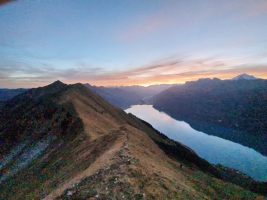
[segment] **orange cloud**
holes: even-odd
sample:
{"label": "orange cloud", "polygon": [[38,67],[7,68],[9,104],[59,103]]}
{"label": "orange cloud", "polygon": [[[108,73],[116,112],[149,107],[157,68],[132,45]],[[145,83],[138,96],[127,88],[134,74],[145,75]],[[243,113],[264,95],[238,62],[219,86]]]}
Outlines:
{"label": "orange cloud", "polygon": [[85,66],[59,70],[48,65],[41,68],[34,68],[25,64],[25,66],[20,63],[18,68],[13,62],[13,67],[0,66],[0,85],[3,87],[11,87],[15,88],[20,87],[33,87],[46,85],[55,80],[60,80],[67,83],[78,83],[76,82],[88,83],[100,86],[117,86],[138,85],[142,85],[182,83],[189,81],[196,80],[200,78],[212,78],[216,77],[222,79],[228,79],[242,73],[246,73],[251,74],[257,77],[267,79],[267,63],[261,62],[261,64],[243,64],[244,62],[249,63],[243,59],[224,59],[216,57],[202,58],[193,59],[193,58],[180,57],[178,58],[173,57],[161,60],[148,65],[128,70],[116,72],[114,71],[105,71],[104,69],[96,67],[94,68]]}
{"label": "orange cloud", "polygon": [[238,62],[234,62],[224,61],[220,59],[216,58],[208,58],[204,59],[180,59],[151,65],[137,68],[132,70],[128,70],[123,72],[115,73],[105,74],[91,78],[92,79],[83,80],[83,82],[88,82],[95,85],[113,86],[124,85],[150,85],[154,84],[177,83],[183,83],[189,81],[196,80],[200,78],[212,78],[216,77],[222,79],[228,79],[242,73],[248,73],[256,76],[260,78],[267,78],[267,64],[263,65],[250,65],[238,64]]}
{"label": "orange cloud", "polygon": [[267,12],[267,1],[265,0],[260,0],[253,2],[252,6],[248,9],[250,9],[250,13],[248,13],[252,16],[254,16],[262,14],[266,14]]}

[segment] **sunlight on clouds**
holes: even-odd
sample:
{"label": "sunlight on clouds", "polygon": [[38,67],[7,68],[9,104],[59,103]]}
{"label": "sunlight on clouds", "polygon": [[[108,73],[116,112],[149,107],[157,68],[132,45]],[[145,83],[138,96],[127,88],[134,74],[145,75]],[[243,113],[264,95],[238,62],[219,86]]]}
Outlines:
{"label": "sunlight on clouds", "polygon": [[220,1],[206,0],[193,2],[189,1],[162,0],[156,1],[132,1],[128,2],[118,0],[116,4],[112,1],[101,4],[90,1],[67,1],[63,4],[59,1],[19,1],[1,6],[0,17],[0,81],[1,87],[32,87],[45,85],[55,80],[61,80],[67,83],[83,82],[98,85],[145,85],[167,83],[182,83],[200,78],[215,77],[226,79],[241,73],[248,73],[266,79],[266,71],[267,58],[266,45],[267,25],[266,21],[267,13],[267,0],[248,0]]}

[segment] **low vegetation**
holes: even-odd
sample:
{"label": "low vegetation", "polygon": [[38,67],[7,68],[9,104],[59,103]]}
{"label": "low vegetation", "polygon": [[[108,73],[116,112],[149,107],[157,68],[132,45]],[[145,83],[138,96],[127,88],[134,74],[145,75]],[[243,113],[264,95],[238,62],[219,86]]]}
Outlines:
{"label": "low vegetation", "polygon": [[[217,168],[197,156],[193,151],[182,145],[169,139],[157,131],[150,125],[131,115],[127,114],[121,110],[112,106],[80,84],[67,86],[59,81],[46,87],[31,90],[10,100],[1,111],[1,117],[8,119],[5,125],[1,124],[0,136],[9,135],[9,140],[14,142],[9,145],[1,145],[2,158],[10,153],[14,147],[26,138],[31,138],[31,142],[6,165],[1,172],[3,177],[9,170],[11,165],[31,144],[39,142],[44,136],[51,135],[56,136],[44,151],[16,173],[0,183],[0,199],[10,200],[15,199],[128,199],[252,199],[261,198],[260,195],[228,182],[223,181]],[[11,119],[15,119],[15,125],[16,129],[12,129]]]}

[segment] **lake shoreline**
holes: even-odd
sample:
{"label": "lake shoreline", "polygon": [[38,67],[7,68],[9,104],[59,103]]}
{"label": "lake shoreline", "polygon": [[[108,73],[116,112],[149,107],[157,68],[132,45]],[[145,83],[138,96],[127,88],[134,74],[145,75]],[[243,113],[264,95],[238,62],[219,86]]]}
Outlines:
{"label": "lake shoreline", "polygon": [[257,151],[253,149],[217,136],[210,135],[206,133],[193,129],[190,125],[183,121],[179,121],[173,118],[164,112],[160,112],[151,105],[134,105],[125,111],[133,114],[152,125],[156,129],[163,133],[168,137],[173,140],[180,142],[185,145],[192,149],[201,157],[211,163],[215,165],[220,164],[229,168],[237,170],[251,177],[256,181],[267,181],[267,157],[266,157]]}

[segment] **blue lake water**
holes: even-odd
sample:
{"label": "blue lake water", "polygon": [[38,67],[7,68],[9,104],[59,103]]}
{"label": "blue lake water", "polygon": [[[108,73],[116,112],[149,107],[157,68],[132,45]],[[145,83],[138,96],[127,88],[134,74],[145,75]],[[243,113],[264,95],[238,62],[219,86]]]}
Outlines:
{"label": "blue lake water", "polygon": [[224,166],[236,169],[252,177],[257,180],[263,181],[267,181],[267,157],[252,149],[237,143],[201,132],[194,129],[186,122],[177,120],[171,117],[165,113],[157,110],[151,105],[134,105],[124,111],[131,113],[140,118],[151,124],[154,128],[158,130],[170,138],[176,141],[180,142],[194,150],[199,156],[214,164],[220,164]]}

